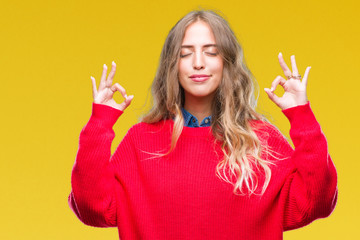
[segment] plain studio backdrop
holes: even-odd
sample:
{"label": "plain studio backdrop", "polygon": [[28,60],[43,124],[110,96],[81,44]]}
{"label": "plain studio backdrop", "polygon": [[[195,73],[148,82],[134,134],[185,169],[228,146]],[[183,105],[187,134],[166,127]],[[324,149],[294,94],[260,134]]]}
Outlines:
{"label": "plain studio backdrop", "polygon": [[[0,239],[118,239],[117,228],[100,229],[83,225],[68,207],[67,198],[71,190],[70,179],[77,150],[80,131],[90,117],[92,100],[90,76],[94,76],[99,82],[104,62],[110,67],[113,60],[118,64],[114,81],[124,86],[128,93],[135,95],[133,102],[114,126],[116,136],[112,147],[113,151],[129,128],[149,106],[148,90],[154,77],[163,43],[172,26],[188,12],[199,7],[220,10],[226,17],[243,47],[246,62],[259,83],[259,98],[258,111],[265,114],[288,137],[289,123],[278,107],[269,100],[263,89],[270,86],[275,77],[283,74],[277,59],[278,52],[282,52],[286,62],[290,67],[290,55],[295,54],[299,71],[302,76],[307,66],[312,66],[308,82],[308,95],[311,106],[328,140],[329,150],[338,171],[339,197],[337,206],[329,218],[318,220],[301,229],[285,232],[284,239],[290,240],[307,239],[359,239],[359,175],[360,165],[357,151],[359,146],[359,70],[359,35],[358,0],[333,1],[286,0],[260,1],[225,0],[197,1],[149,1],[145,0],[131,1],[78,1],[74,0],[44,1],[2,0],[0,11],[0,75],[2,91],[0,95],[1,110],[0,125],[0,202],[1,210]],[[116,100],[122,100],[119,93]]]}

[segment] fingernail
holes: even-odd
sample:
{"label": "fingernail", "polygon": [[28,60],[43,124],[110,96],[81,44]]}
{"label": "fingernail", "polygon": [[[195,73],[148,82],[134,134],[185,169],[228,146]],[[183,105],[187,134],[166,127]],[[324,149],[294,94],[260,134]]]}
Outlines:
{"label": "fingernail", "polygon": [[116,66],[116,64],[113,60],[112,63],[112,65]]}
{"label": "fingernail", "polygon": [[279,56],[282,56],[282,54],[283,53],[279,52]]}
{"label": "fingernail", "polygon": [[107,68],[106,64],[104,64],[104,68]]}
{"label": "fingernail", "polygon": [[94,77],[92,76],[89,77],[92,79],[94,79]]}

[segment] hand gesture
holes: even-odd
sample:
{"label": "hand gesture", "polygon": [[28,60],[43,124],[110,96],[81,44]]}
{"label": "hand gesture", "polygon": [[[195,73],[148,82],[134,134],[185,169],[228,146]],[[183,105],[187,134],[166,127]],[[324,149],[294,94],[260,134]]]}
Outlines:
{"label": "hand gesture", "polygon": [[[297,106],[306,104],[308,100],[306,92],[307,80],[309,72],[311,67],[306,68],[304,76],[302,80],[300,75],[299,75],[295,60],[295,56],[293,54],[291,57],[292,73],[286,64],[281,53],[280,52],[278,56],[279,62],[281,67],[284,72],[285,76],[287,76],[288,80],[285,80],[282,76],[277,76],[273,82],[272,81],[271,89],[266,88],[264,89],[268,95],[269,98],[278,106],[283,110],[289,108]],[[278,97],[274,92],[276,88],[279,84],[283,87],[284,91],[285,91],[282,97]]]}
{"label": "hand gesture", "polygon": [[[106,105],[122,111],[124,111],[130,104],[134,96],[133,95],[129,96],[126,95],[126,91],[125,90],[122,86],[117,83],[116,82],[113,86],[112,83],[116,70],[116,66],[115,62],[112,62],[112,67],[108,77],[106,78],[107,71],[107,67],[104,63],[103,71],[98,89],[97,90],[95,78],[91,76],[93,91],[93,97],[94,103]],[[114,99],[113,100],[113,96],[116,91],[119,91],[121,94],[125,99],[121,104],[116,103]]]}

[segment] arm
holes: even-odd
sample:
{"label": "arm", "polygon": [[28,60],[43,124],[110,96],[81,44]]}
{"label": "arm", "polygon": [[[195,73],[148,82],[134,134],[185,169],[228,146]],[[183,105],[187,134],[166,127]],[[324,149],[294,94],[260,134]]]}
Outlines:
{"label": "arm", "polygon": [[114,192],[116,186],[114,172],[110,164],[111,144],[115,135],[112,127],[122,112],[104,105],[94,103],[91,117],[89,121],[81,131],[78,150],[75,163],[73,167],[71,180],[72,190],[68,199],[70,207],[81,221],[88,225],[100,227],[105,227],[116,226],[116,208]]}
{"label": "arm", "polygon": [[[289,230],[301,227],[309,223],[317,218],[326,217],[333,211],[337,200],[337,174],[333,163],[328,152],[327,142],[318,122],[312,112],[308,101],[306,92],[307,80],[310,69],[310,66],[306,70],[303,79],[299,75],[295,60],[295,56],[291,56],[292,73],[284,61],[281,52],[278,57],[280,65],[285,75],[289,78],[286,80],[280,76],[273,81],[271,89],[264,89],[269,97],[276,105],[280,107],[285,115],[289,119],[291,127],[290,135],[296,149],[292,151],[291,147],[278,131],[273,131],[277,141],[274,146],[278,146],[287,156],[291,156],[292,172],[286,179],[281,191],[281,206],[283,206],[283,226],[284,230]],[[279,97],[273,92],[279,84],[283,87],[285,91],[282,97]]]}
{"label": "arm", "polygon": [[274,138],[273,145],[278,148],[282,154],[290,156],[290,165],[293,169],[287,177],[281,190],[280,197],[280,205],[282,206],[283,226],[284,231],[301,227],[306,225],[318,218],[327,217],[334,210],[337,199],[337,175],[335,167],[328,152],[328,148],[326,139],[310,107],[309,102],[307,104],[283,110],[283,112],[290,122],[291,126],[290,135],[296,150],[292,149],[281,133],[274,129],[272,130]]}
{"label": "arm", "polygon": [[[79,147],[71,177],[72,190],[68,198],[69,205],[79,219],[84,223],[91,226],[104,227],[116,226],[116,202],[115,193],[117,186],[113,168],[110,163],[111,149],[111,144],[115,135],[112,128],[118,118],[131,102],[133,96],[127,96],[125,90],[117,83],[112,86],[112,80],[115,74],[116,66],[113,61],[112,69],[107,79],[106,78],[107,68],[105,64],[100,82],[99,89],[96,89],[95,79],[92,76],[94,103],[90,120],[82,130],[80,136]],[[119,91],[125,99],[124,103],[118,104],[114,101],[113,96],[116,91]]]}

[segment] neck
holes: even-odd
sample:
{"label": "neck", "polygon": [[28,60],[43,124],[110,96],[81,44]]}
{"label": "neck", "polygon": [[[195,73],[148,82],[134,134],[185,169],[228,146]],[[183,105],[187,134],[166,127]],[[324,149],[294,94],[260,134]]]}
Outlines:
{"label": "neck", "polygon": [[186,110],[197,118],[200,123],[203,119],[211,115],[213,113],[211,112],[213,96],[207,96],[202,98],[190,96],[185,96],[185,102],[184,106],[185,110]]}

